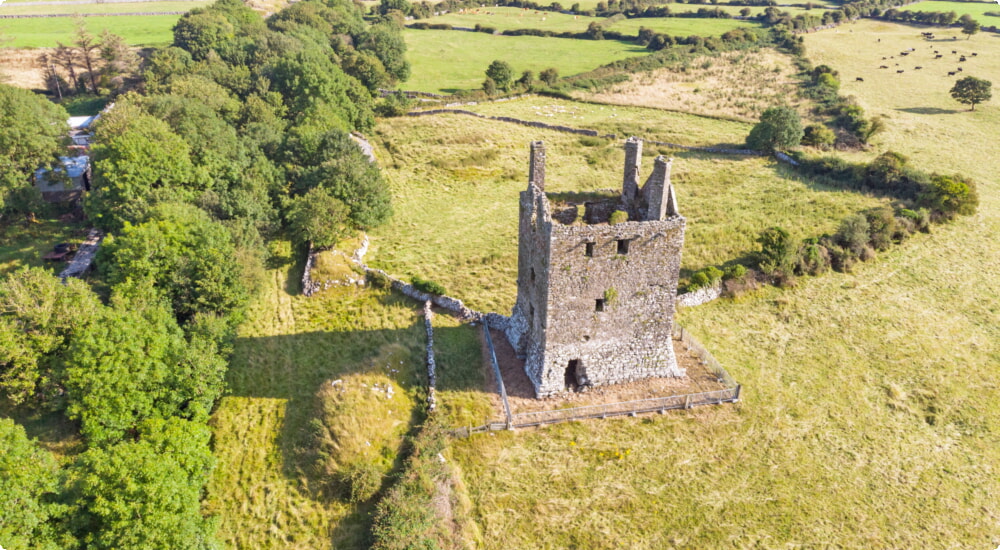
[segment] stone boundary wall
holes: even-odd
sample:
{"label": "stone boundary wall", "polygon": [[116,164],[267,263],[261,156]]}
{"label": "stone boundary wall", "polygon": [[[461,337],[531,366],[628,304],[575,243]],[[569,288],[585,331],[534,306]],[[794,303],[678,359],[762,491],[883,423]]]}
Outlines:
{"label": "stone boundary wall", "polygon": [[[17,2],[16,4],[9,4],[7,5],[22,7],[67,5],[71,6],[76,5],[101,4],[136,3],[152,3],[159,0],[48,0],[42,1]],[[170,0],[173,1],[184,1],[182,0]],[[189,0],[193,2],[198,0]]]}
{"label": "stone boundary wall", "polygon": [[358,132],[350,132],[349,136],[358,146],[362,152],[368,159],[370,163],[375,163],[376,159],[373,148],[365,136]]}
{"label": "stone boundary wall", "polygon": [[43,14],[21,15],[0,15],[0,19],[15,19],[38,18],[60,18],[81,16],[86,17],[126,16],[145,16],[168,15],[183,15],[188,12],[183,11],[172,11],[168,12],[132,12],[110,13],[88,13],[66,14]]}
{"label": "stone boundary wall", "polygon": [[750,156],[765,156],[765,153],[748,149],[737,149],[710,147],[688,146],[673,143],[648,140],[643,140],[647,143],[666,147],[693,151],[714,153],[727,154]]}
{"label": "stone boundary wall", "polygon": [[717,284],[710,287],[701,288],[695,291],[678,295],[676,302],[678,306],[687,307],[691,307],[701,305],[715,300],[722,296],[722,284]]}
{"label": "stone boundary wall", "polygon": [[423,309],[425,329],[427,334],[426,357],[426,363],[428,371],[428,395],[427,400],[428,408],[428,412],[433,412],[436,408],[436,364],[434,352],[434,342],[432,321],[433,319],[433,313],[430,301],[425,301]]}
{"label": "stone boundary wall", "polygon": [[444,109],[436,109],[410,112],[406,114],[411,117],[444,114],[460,114],[488,120],[508,122],[526,126],[567,133],[612,139],[618,138],[615,134],[608,134],[602,135],[595,130],[582,129],[550,124],[534,121],[529,121],[518,119],[512,117],[494,116],[489,116],[462,109]]}

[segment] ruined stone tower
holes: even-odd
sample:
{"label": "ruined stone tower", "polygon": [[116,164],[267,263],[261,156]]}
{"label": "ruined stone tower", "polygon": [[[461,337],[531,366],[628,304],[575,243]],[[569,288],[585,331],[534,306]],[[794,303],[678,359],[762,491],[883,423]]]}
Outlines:
{"label": "ruined stone tower", "polygon": [[621,193],[581,195],[545,194],[545,152],[543,142],[532,142],[528,189],[520,194],[518,294],[506,335],[519,357],[525,358],[525,369],[539,398],[566,390],[657,377],[684,376],[677,364],[672,344],[672,326],[686,219],[680,216],[670,178],[671,159],[657,156],[652,173],[640,189],[639,180],[642,141],[632,137],[625,143],[626,159]]}

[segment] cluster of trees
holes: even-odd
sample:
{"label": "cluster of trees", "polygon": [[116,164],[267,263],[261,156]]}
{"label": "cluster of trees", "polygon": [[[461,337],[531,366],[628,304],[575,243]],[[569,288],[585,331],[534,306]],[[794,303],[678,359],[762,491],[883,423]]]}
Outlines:
{"label": "cluster of trees", "polygon": [[515,80],[513,68],[506,62],[501,60],[494,60],[485,71],[486,78],[482,86],[484,92],[489,96],[495,95],[500,91],[506,92],[517,91],[527,92],[537,89],[538,82],[550,87],[554,85],[559,77],[558,70],[554,68],[549,68],[540,72],[537,81],[533,71],[529,70],[523,71],[520,77]]}
{"label": "cluster of trees", "polygon": [[[211,548],[213,527],[199,510],[203,487],[212,466],[206,420],[222,391],[233,338],[265,259],[264,238],[283,233],[318,246],[330,246],[352,229],[375,227],[391,216],[390,192],[381,174],[354,142],[348,132],[370,129],[383,103],[376,90],[410,75],[399,23],[392,11],[369,25],[351,1],[300,1],[265,21],[238,0],[220,0],[210,7],[192,10],[175,25],[173,46],[154,52],[142,72],[145,95],[125,92],[97,124],[92,152],[94,178],[82,207],[93,224],[109,232],[96,259],[107,300],[76,279],[62,283],[43,269],[26,269],[0,280],[0,392],[8,407],[64,415],[78,424],[87,448],[61,469],[15,424],[0,421],[0,513],[0,535],[6,548]],[[30,172],[54,161],[66,133],[65,110],[29,93],[0,85],[0,215],[26,211],[20,195],[31,195]]]}
{"label": "cluster of trees", "polygon": [[42,53],[37,60],[42,69],[46,86],[49,92],[60,99],[79,93],[87,93],[99,95],[112,95],[134,87],[138,82],[139,55],[121,37],[105,30],[99,38],[88,32],[82,17],[76,18],[76,32],[73,42],[68,45],[58,42],[54,51]]}
{"label": "cluster of trees", "polygon": [[943,12],[913,11],[907,10],[897,10],[893,8],[887,10],[881,14],[881,18],[890,21],[896,21],[908,23],[915,23],[948,27],[957,24],[962,27],[962,32],[970,37],[974,34],[978,33],[981,28],[980,23],[967,14],[958,17],[955,11]]}
{"label": "cluster of trees", "polygon": [[852,98],[843,97],[839,95],[840,84],[839,73],[827,65],[820,65],[804,72],[807,81],[803,90],[804,95],[816,102],[815,114],[829,117],[828,127],[814,125],[808,131],[804,144],[822,148],[827,148],[834,145],[845,148],[863,147],[876,135],[885,129],[884,121],[879,117],[868,118],[863,108]]}

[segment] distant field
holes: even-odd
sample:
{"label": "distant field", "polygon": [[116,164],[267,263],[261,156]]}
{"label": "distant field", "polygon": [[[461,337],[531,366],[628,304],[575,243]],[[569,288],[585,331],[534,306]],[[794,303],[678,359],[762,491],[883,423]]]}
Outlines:
{"label": "distant field", "polygon": [[637,35],[641,27],[652,29],[657,32],[677,36],[688,36],[692,35],[707,36],[719,35],[736,28],[757,26],[757,23],[742,20],[728,19],[693,18],[681,18],[669,17],[667,18],[635,18],[622,20],[608,27],[608,30],[620,32],[629,35]]}
{"label": "distant field", "polygon": [[[106,29],[125,38],[131,46],[163,46],[172,42],[172,28],[181,15],[162,15],[160,16],[124,16],[90,17],[86,18],[87,29],[94,35],[98,35]],[[0,32],[13,39],[4,45],[11,48],[56,47],[58,42],[69,43],[73,38],[75,31],[74,19],[69,17],[37,18],[0,20]]]}
{"label": "distant field", "polygon": [[591,22],[602,22],[603,18],[570,15],[547,11],[538,11],[512,7],[489,7],[470,10],[466,13],[451,13],[422,20],[434,24],[450,24],[454,26],[473,27],[477,24],[495,28],[500,31],[514,29],[532,28],[560,32],[568,31],[581,32],[585,30]]}
{"label": "distant field", "polygon": [[585,72],[618,59],[649,54],[649,50],[634,44],[610,40],[596,41],[524,36],[517,37],[495,36],[482,33],[454,31],[416,30],[406,29],[403,34],[408,46],[407,56],[412,65],[412,78],[401,86],[413,90],[450,93],[461,89],[479,89],[485,77],[485,70],[493,60],[504,60],[511,64],[517,77],[525,70],[533,70],[537,74],[548,67],[556,67],[562,77]]}
{"label": "distant field", "polygon": [[[518,193],[526,188],[529,141],[543,139],[547,147],[547,189],[554,191],[592,190],[620,187],[623,158],[622,144],[456,115],[437,115],[418,118],[403,117],[382,120],[376,130],[379,146],[376,153],[393,188],[396,212],[390,223],[372,232],[373,246],[368,263],[405,278],[417,275],[442,283],[448,292],[477,309],[510,312],[516,290],[516,252]],[[861,195],[831,190],[790,176],[771,160],[664,151],[675,158],[672,171],[681,211],[689,221],[682,268],[691,270],[736,259],[756,248],[755,237],[764,228],[780,223],[802,237],[832,231],[844,216],[881,202]],[[580,104],[541,99],[490,104],[484,111],[559,124],[576,126],[704,145],[742,140],[750,125],[645,109]],[[642,172],[647,175],[658,148],[648,144]]]}
{"label": "distant field", "polygon": [[978,18],[981,24],[986,25],[991,25],[996,24],[995,20],[989,16],[984,15],[986,11],[1000,12],[1000,6],[995,2],[960,2],[938,1],[930,0],[932,1],[923,1],[908,5],[897,9],[904,11],[947,12],[953,11],[959,16],[968,14]]}
{"label": "distant field", "polygon": [[177,0],[173,1],[124,3],[100,3],[29,6],[7,3],[0,5],[0,15],[72,14],[91,14],[145,12],[165,12],[186,11],[211,4],[212,0]]}

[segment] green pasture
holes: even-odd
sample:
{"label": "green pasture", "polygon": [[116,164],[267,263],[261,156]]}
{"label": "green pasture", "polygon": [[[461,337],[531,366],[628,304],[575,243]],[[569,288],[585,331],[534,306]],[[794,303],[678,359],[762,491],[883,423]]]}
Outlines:
{"label": "green pasture", "polygon": [[[946,92],[952,81],[936,70],[879,73],[880,57],[913,46],[924,48],[912,27],[864,20],[852,25],[853,33],[831,30],[806,35],[806,49],[813,64],[827,63],[843,75],[842,93],[854,95],[870,114],[887,116],[888,128],[871,151],[850,156],[859,160],[889,149],[906,154],[921,168],[944,173],[962,172],[979,179],[979,213],[921,234],[847,273],[800,279],[793,289],[773,289],[680,311],[679,322],[697,336],[743,386],[740,404],[642,418],[582,422],[455,441],[453,454],[461,466],[487,548],[790,548],[794,547],[893,548],[995,548],[1000,541],[996,528],[1000,505],[990,496],[1000,491],[1000,404],[988,397],[1000,386],[1000,193],[996,177],[1000,161],[984,151],[1000,132],[1000,108],[989,102],[972,112],[952,101]],[[965,65],[965,74],[1000,79],[994,59],[1000,57],[995,37],[978,35],[953,47],[980,55]],[[728,208],[731,218],[751,217],[757,208]],[[687,256],[700,220],[689,215]],[[949,34],[933,48],[952,47]],[[715,203],[722,209],[728,199],[717,193]],[[787,200],[807,201],[799,191]]]}
{"label": "green pasture", "polygon": [[479,89],[485,77],[485,71],[491,62],[498,59],[510,63],[517,77],[525,70],[532,70],[536,74],[549,67],[556,67],[562,77],[588,71],[615,60],[633,56],[650,54],[649,50],[635,44],[610,40],[598,41],[525,36],[498,36],[472,32],[405,29],[403,34],[408,46],[407,56],[412,66],[412,77],[401,86],[406,89],[442,93],[450,93],[465,89]]}
{"label": "green pasture", "polygon": [[609,26],[607,30],[619,32],[629,35],[637,35],[641,27],[648,28],[660,33],[676,36],[712,36],[719,35],[736,28],[757,26],[757,23],[743,20],[710,18],[687,18],[668,17],[664,18],[635,18],[622,20]]}
{"label": "green pasture", "polygon": [[118,13],[151,12],[181,12],[208,5],[213,3],[209,0],[177,0],[171,1],[124,3],[90,3],[36,6],[29,6],[5,3],[0,6],[0,15],[33,15],[56,14],[95,14]]}
{"label": "green pasture", "polygon": [[989,16],[984,15],[986,11],[1000,12],[1000,6],[995,2],[957,2],[929,0],[931,1],[922,1],[902,7],[896,9],[903,11],[948,12],[954,11],[959,16],[967,14],[976,18],[984,25],[992,25],[997,23]]}
{"label": "green pasture", "polygon": [[[516,293],[518,193],[527,187],[528,142],[541,139],[547,144],[547,191],[586,191],[620,187],[624,155],[620,141],[601,140],[457,115],[436,115],[426,117],[385,119],[377,126],[378,156],[393,189],[395,215],[390,223],[372,232],[373,243],[368,262],[404,279],[416,275],[442,283],[449,293],[479,310],[509,312]],[[878,200],[856,194],[831,190],[796,177],[772,161],[757,157],[732,157],[666,150],[647,144],[642,174],[647,174],[657,153],[674,157],[672,175],[681,211],[689,220],[682,267],[686,271],[736,260],[757,248],[754,238],[763,229],[779,223],[802,237],[831,232],[845,215],[879,204]],[[678,138],[680,133],[708,136],[703,140],[687,137],[686,144],[709,145],[741,139],[749,125],[659,111],[617,107],[631,122],[621,123],[642,137],[646,129],[673,127],[677,133],[652,133],[652,137]],[[552,123],[608,130],[595,124],[541,118]]]}
{"label": "green pasture", "polygon": [[27,222],[19,220],[7,220],[0,227],[0,276],[20,268],[45,266],[51,268],[54,273],[58,273],[65,267],[65,263],[42,261],[42,256],[51,251],[56,244],[65,242],[80,243],[86,238],[87,230],[81,222],[65,222],[53,217]]}
{"label": "green pasture", "polygon": [[[124,16],[90,17],[85,19],[88,31],[95,35],[107,30],[123,37],[131,46],[164,46],[173,41],[172,28],[181,15],[138,16]],[[16,48],[55,47],[58,42],[67,43],[71,42],[76,31],[74,17],[59,17],[57,18],[36,18],[0,20],[0,33],[11,39],[5,46]]]}
{"label": "green pasture", "polygon": [[455,12],[422,20],[434,24],[448,24],[461,27],[473,27],[477,24],[488,27],[492,27],[500,31],[518,29],[538,29],[556,32],[580,32],[585,31],[591,22],[602,22],[604,18],[571,15],[548,11],[540,11],[511,7],[487,7],[468,10],[464,13]]}

